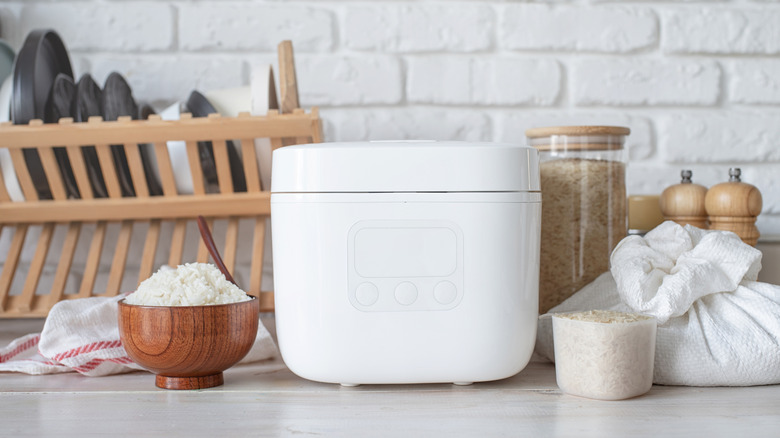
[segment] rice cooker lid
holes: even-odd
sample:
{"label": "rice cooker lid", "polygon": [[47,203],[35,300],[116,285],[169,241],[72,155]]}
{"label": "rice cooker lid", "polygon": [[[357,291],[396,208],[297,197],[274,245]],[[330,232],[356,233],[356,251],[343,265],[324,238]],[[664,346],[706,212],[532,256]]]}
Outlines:
{"label": "rice cooker lid", "polygon": [[514,144],[416,140],[412,141],[387,141],[327,143],[287,146],[274,151],[272,162],[272,193],[350,192],[475,192],[540,191],[538,156],[534,148]]}

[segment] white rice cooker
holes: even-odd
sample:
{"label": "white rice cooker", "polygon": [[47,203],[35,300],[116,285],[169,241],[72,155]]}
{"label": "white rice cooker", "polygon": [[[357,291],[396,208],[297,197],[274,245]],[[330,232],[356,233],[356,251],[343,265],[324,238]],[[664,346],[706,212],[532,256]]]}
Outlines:
{"label": "white rice cooker", "polygon": [[282,147],[273,153],[271,206],[276,320],[279,347],[284,361],[294,373],[306,379],[347,385],[451,382],[459,384],[500,379],[515,375],[527,365],[533,350],[537,323],[541,199],[537,152],[530,147],[506,144],[451,142],[401,141],[395,142],[328,143]]}

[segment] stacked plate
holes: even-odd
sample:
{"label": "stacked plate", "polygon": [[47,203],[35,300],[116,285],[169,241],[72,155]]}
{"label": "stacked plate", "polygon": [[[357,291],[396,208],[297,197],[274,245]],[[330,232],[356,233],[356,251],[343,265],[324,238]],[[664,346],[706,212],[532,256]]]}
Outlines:
{"label": "stacked plate", "polygon": [[[35,30],[28,35],[14,63],[11,103],[11,120],[16,124],[25,124],[34,119],[44,119],[46,108],[55,79],[61,74],[72,79],[73,75],[71,65],[63,42],[55,32],[47,30]],[[39,199],[51,199],[52,195],[37,151],[33,149],[24,149],[24,157]],[[63,149],[59,148],[55,152],[62,173],[65,186],[69,188],[69,176],[72,177],[72,170],[69,174],[65,169],[70,167]],[[73,196],[69,189],[69,196]]]}
{"label": "stacked plate", "polygon": [[[11,121],[15,124],[26,124],[36,118],[48,123],[57,123],[62,117],[71,117],[76,122],[85,122],[92,116],[100,116],[108,122],[126,115],[136,119],[145,119],[156,112],[148,105],[140,105],[134,100],[131,87],[121,74],[114,72],[110,74],[101,88],[89,74],[84,74],[76,81],[65,45],[57,33],[51,30],[33,30],[26,38],[15,60],[13,50],[0,40],[0,122]],[[193,193],[192,182],[186,158],[186,146],[181,142],[169,142],[169,151],[179,193]],[[24,158],[39,199],[52,199],[52,193],[38,153],[35,149],[24,149]],[[81,147],[92,192],[95,197],[108,197],[106,186],[94,146],[85,145]],[[122,197],[136,196],[124,145],[111,145],[111,152],[119,181]],[[152,196],[163,195],[153,145],[145,144],[139,149],[149,192]],[[212,142],[198,142],[200,161],[208,192],[219,191]],[[54,148],[55,155],[64,187],[69,198],[81,198],[80,192],[65,148]],[[25,197],[20,187],[7,149],[0,149],[0,165],[6,187],[13,201],[23,201]],[[234,191],[247,191],[239,148],[232,142],[227,141]],[[204,95],[194,90],[189,97],[184,110],[192,113],[195,118],[218,112]],[[180,112],[168,109],[163,119],[178,118]]]}
{"label": "stacked plate", "polygon": [[[211,142],[199,142],[198,145],[207,188],[215,186],[218,187],[218,182],[216,172],[216,166],[213,149]],[[239,192],[246,191],[246,182],[242,162],[235,144],[231,141],[227,141],[227,147],[234,191]],[[213,105],[199,91],[193,91],[188,98],[186,106],[193,117],[206,117],[210,114],[217,112]]]}

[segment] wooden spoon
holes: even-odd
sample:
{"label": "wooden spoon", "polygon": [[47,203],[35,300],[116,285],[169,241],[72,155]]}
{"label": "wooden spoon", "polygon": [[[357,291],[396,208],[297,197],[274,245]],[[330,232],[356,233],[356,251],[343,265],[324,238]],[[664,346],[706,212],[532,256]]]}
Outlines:
{"label": "wooden spoon", "polygon": [[197,219],[200,233],[209,253],[213,259],[216,265],[226,278],[229,281],[235,285],[238,286],[225,265],[217,249],[207,223],[204,217],[199,215]]}

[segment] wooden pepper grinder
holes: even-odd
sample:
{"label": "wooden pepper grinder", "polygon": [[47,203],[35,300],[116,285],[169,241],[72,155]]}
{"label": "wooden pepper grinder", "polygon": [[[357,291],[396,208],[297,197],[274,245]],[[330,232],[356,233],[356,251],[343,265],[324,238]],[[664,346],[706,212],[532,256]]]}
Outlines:
{"label": "wooden pepper grinder", "polygon": [[756,220],[762,209],[762,197],[760,192],[755,186],[742,182],[740,178],[742,171],[738,168],[731,168],[729,172],[729,181],[715,185],[708,192],[705,199],[705,207],[709,216],[710,229],[730,231],[734,232],[747,244],[755,246],[760,233],[755,225]]}
{"label": "wooden pepper grinder", "polygon": [[707,212],[705,208],[705,197],[707,193],[707,188],[701,185],[693,183],[691,178],[692,174],[692,170],[682,170],[681,173],[682,178],[681,183],[666,188],[662,193],[659,201],[661,211],[665,220],[671,220],[682,226],[688,224],[703,229],[707,229]]}

